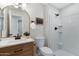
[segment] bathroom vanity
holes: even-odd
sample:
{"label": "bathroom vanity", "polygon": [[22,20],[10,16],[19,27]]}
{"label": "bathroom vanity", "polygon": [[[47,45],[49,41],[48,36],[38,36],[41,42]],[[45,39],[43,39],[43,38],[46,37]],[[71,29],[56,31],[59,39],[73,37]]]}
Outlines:
{"label": "bathroom vanity", "polygon": [[[10,56],[33,56],[34,55],[34,40],[30,38],[30,39],[19,39],[19,40],[14,40],[14,41],[6,41],[6,42],[2,42],[2,43],[0,43],[0,55],[6,56],[6,55],[10,55]],[[8,42],[8,43],[5,43]],[[3,44],[2,44],[3,43]],[[2,44],[2,45],[1,44]]]}

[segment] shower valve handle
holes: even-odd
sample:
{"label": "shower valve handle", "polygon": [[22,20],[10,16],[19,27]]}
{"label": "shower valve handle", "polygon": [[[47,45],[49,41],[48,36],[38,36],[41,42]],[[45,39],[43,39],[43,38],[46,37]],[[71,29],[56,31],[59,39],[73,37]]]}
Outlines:
{"label": "shower valve handle", "polygon": [[57,30],[59,28],[55,27],[54,30]]}

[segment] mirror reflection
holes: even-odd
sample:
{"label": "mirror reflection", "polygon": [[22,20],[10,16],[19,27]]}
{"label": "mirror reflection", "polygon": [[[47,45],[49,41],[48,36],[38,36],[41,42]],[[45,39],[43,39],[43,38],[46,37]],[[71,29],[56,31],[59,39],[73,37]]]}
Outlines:
{"label": "mirror reflection", "polygon": [[3,17],[0,16],[0,37],[2,37],[2,33],[3,27]]}
{"label": "mirror reflection", "polygon": [[22,35],[22,17],[18,16],[16,16],[12,15],[11,22],[10,26],[11,24],[10,28],[11,26],[10,30],[10,34],[14,36],[16,36],[18,34]]}

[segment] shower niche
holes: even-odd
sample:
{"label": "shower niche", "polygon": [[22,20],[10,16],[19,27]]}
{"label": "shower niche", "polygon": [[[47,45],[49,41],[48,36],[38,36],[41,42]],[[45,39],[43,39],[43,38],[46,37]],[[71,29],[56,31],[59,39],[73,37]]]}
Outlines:
{"label": "shower niche", "polygon": [[43,19],[41,18],[36,17],[36,23],[37,25],[41,24],[42,26],[43,22]]}

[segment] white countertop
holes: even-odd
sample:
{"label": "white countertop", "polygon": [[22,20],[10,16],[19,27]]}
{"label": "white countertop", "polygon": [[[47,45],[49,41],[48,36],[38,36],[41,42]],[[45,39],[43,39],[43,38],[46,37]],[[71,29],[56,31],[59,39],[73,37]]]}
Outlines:
{"label": "white countertop", "polygon": [[14,45],[26,43],[33,42],[35,41],[31,38],[27,39],[28,38],[23,38],[16,40],[14,39],[16,38],[0,38],[1,42],[0,40],[0,48],[6,47]]}

